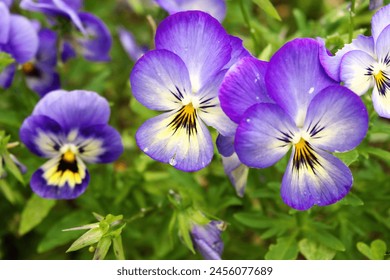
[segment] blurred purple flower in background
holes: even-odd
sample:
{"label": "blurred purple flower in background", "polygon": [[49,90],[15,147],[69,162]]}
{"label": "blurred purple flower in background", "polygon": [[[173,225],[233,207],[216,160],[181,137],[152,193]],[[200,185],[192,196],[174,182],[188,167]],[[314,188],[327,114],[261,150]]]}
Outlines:
{"label": "blurred purple flower in background", "polygon": [[62,32],[69,31],[69,26],[64,26],[64,23],[68,23],[82,33],[82,36],[73,36],[68,33],[63,35],[60,48],[61,50],[61,57],[64,61],[76,55],[76,49],[88,60],[95,61],[106,61],[110,60],[109,54],[112,43],[112,39],[108,29],[102,20],[90,13],[79,11],[82,7],[83,1],[79,0],[39,0],[35,1],[31,0],[21,0],[20,6],[24,9],[39,12],[45,14],[48,18],[49,23],[52,25],[59,25]]}
{"label": "blurred purple flower in background", "polygon": [[32,175],[30,185],[33,191],[43,198],[60,199],[73,199],[81,195],[87,188],[89,181],[89,174],[84,162],[93,163],[109,163],[114,161],[123,153],[123,147],[120,135],[115,129],[108,125],[110,110],[108,103],[104,98],[93,92],[78,90],[68,92],[63,90],[58,90],[49,93],[40,100],[35,107],[33,113],[25,119],[20,129],[20,139],[32,152],[41,157],[50,159]]}
{"label": "blurred purple flower in background", "polygon": [[124,49],[128,55],[131,60],[136,61],[149,50],[146,46],[143,47],[138,45],[132,33],[127,30],[123,28],[118,28],[118,32],[120,41]]}

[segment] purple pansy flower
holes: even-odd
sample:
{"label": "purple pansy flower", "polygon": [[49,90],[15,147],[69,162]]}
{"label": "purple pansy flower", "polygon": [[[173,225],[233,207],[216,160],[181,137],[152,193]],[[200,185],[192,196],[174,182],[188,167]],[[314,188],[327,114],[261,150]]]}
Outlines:
{"label": "purple pansy flower", "polygon": [[109,30],[102,20],[95,16],[89,13],[80,11],[82,7],[82,0],[39,0],[35,1],[31,0],[22,0],[20,5],[23,9],[40,12],[48,16],[52,24],[56,24],[56,19],[59,18],[65,19],[74,25],[84,36],[65,36],[60,47],[62,52],[61,57],[64,61],[76,55],[75,49],[79,50],[82,55],[87,59],[93,61],[108,61],[110,58],[109,53],[112,43],[112,39]]}
{"label": "purple pansy flower", "polygon": [[32,190],[40,196],[45,198],[60,199],[73,199],[81,195],[87,187],[89,182],[89,174],[84,162],[93,163],[107,163],[115,161],[123,151],[123,147],[119,133],[113,128],[107,124],[109,119],[110,111],[108,103],[104,98],[93,92],[78,90],[68,92],[63,90],[59,90],[48,93],[40,100],[31,115],[24,121],[20,130],[20,139],[34,154],[50,159],[34,173],[30,182]]}
{"label": "purple pansy flower", "polygon": [[28,87],[42,96],[49,92],[60,88],[60,80],[59,75],[56,71],[57,61],[57,34],[53,31],[49,29],[42,29],[38,31],[39,43],[39,47],[34,59],[22,65],[22,70],[25,75]]}
{"label": "purple pansy flower", "polygon": [[372,99],[375,111],[382,117],[390,118],[390,49],[389,45],[390,37],[390,5],[387,5],[376,12],[372,19],[372,36],[368,37],[360,35],[352,42],[337,52],[335,56],[330,56],[323,50],[321,54],[321,60],[329,75],[337,81],[341,81],[347,87],[359,95],[366,93],[371,88],[373,88]]}
{"label": "purple pansy flower", "polygon": [[230,63],[232,56],[232,39],[225,31],[219,22],[206,13],[198,11],[179,12],[164,20],[158,27],[155,40],[156,50],[149,51],[136,63],[131,74],[130,79],[133,95],[139,102],[150,109],[164,111],[164,113],[145,122],[136,133],[136,140],[139,147],[147,154],[154,159],[165,163],[169,163],[176,168],[185,171],[195,171],[203,168],[210,163],[213,156],[213,146],[211,136],[204,123],[217,129],[219,133],[225,136],[233,136],[235,125],[221,110],[218,97],[218,89],[226,72],[226,66]]}
{"label": "purple pansy flower", "polygon": [[208,13],[214,17],[220,22],[222,22],[226,15],[226,4],[224,0],[207,0],[209,1],[201,0],[156,0],[157,3],[170,14],[172,14],[183,11],[196,10],[202,11]]}
{"label": "purple pansy flower", "polygon": [[2,2],[0,2],[0,52],[5,52],[10,54],[14,58],[15,62],[5,68],[0,74],[0,87],[7,88],[12,84],[13,78],[18,64],[23,64],[31,60],[36,54],[38,47],[38,37],[33,25],[27,18],[19,15],[15,15],[10,13],[7,6]]}
{"label": "purple pansy flower", "polygon": [[[232,67],[228,71],[220,88],[219,96],[222,108],[229,108],[227,113],[233,122],[239,124],[243,114],[250,106],[262,102],[273,102],[268,95],[266,91],[264,77],[268,63],[250,56],[243,58]],[[248,172],[248,167],[241,163],[234,149],[234,137],[227,137],[219,136],[217,139],[217,145],[219,152],[222,156],[225,171],[236,190],[237,194],[242,197],[245,190]]]}
{"label": "purple pansy flower", "polygon": [[[273,103],[267,101],[252,105],[256,97],[267,97],[263,93],[251,91],[239,101],[238,96],[234,91],[227,91],[225,98],[230,94],[233,103],[234,97],[237,101],[236,106],[226,106],[221,97],[221,105],[230,118],[240,121],[235,137],[235,150],[240,160],[249,167],[264,168],[274,165],[278,161],[292,148],[291,156],[282,181],[281,194],[283,201],[288,205],[299,210],[305,210],[315,205],[324,206],[334,203],[344,197],[349,191],[352,185],[353,178],[349,168],[340,160],[330,153],[335,152],[344,152],[354,148],[363,140],[368,128],[368,117],[366,109],[359,97],[347,88],[340,86],[326,75],[319,61],[319,53],[320,45],[313,39],[296,39],[284,45],[271,59],[264,74],[259,71],[259,79],[264,79],[267,94]],[[236,81],[236,85],[241,84],[248,88],[256,89],[256,79],[241,79]],[[237,115],[237,112],[244,112],[240,120]],[[247,67],[254,67],[249,62]],[[255,94],[255,98],[249,96]]]}
{"label": "purple pansy flower", "polygon": [[202,226],[197,224],[193,225],[191,232],[192,241],[193,241],[195,249],[200,252],[201,255],[207,260],[220,260],[223,250],[224,246],[223,242],[221,238],[221,234],[224,229],[225,223],[221,221],[212,221],[207,224]]}

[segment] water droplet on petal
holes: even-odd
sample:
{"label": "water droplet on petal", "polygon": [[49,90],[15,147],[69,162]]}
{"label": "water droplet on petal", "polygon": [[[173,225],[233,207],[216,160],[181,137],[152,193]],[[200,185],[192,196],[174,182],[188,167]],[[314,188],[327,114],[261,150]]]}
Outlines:
{"label": "water droplet on petal", "polygon": [[250,118],[247,118],[246,121],[247,122],[249,123],[251,120]]}
{"label": "water droplet on petal", "polygon": [[143,149],[143,152],[147,153],[149,150],[149,148],[147,147]]}
{"label": "water droplet on petal", "polygon": [[178,163],[177,162],[174,157],[170,159],[169,162],[170,165],[174,166]]}
{"label": "water droplet on petal", "polygon": [[259,100],[260,99],[259,96],[256,96],[256,100]]}
{"label": "water droplet on petal", "polygon": [[314,92],[314,87],[312,87],[310,88],[308,93],[311,94]]}

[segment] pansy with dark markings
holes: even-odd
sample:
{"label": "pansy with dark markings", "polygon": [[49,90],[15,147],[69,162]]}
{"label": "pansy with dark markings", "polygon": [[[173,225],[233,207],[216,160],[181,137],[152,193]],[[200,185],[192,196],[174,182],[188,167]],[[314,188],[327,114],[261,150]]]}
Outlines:
{"label": "pansy with dark markings", "polygon": [[94,92],[78,90],[68,92],[63,90],[57,90],[47,94],[37,103],[31,116],[25,119],[20,130],[20,139],[34,154],[50,159],[38,169],[32,176],[30,183],[32,190],[43,198],[62,199],[73,199],[81,195],[87,188],[89,181],[89,174],[84,162],[93,163],[109,163],[115,161],[122,153],[123,147],[120,135],[114,128],[108,125],[110,111],[108,103],[105,99]]}

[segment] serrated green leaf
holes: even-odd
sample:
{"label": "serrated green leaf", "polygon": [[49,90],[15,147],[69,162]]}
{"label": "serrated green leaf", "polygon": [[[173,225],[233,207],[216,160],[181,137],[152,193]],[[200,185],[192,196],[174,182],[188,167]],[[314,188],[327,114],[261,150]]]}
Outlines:
{"label": "serrated green leaf", "polygon": [[112,243],[112,242],[111,238],[107,237],[104,237],[100,239],[97,245],[94,256],[93,255],[93,260],[101,260],[105,259],[105,258]]}
{"label": "serrated green leaf", "polygon": [[348,166],[349,166],[353,163],[357,161],[359,157],[359,155],[358,151],[354,150],[351,151],[342,153],[335,153],[335,157],[336,156],[341,160]]}
{"label": "serrated green leaf", "polygon": [[300,252],[304,255],[306,259],[311,260],[329,260],[333,259],[336,253],[336,251],[328,247],[308,239],[303,239],[298,243]]}
{"label": "serrated green leaf", "polygon": [[270,245],[269,250],[266,254],[265,257],[266,260],[291,260],[296,259],[299,249],[298,251],[298,246],[295,235],[293,235],[289,237],[284,237],[278,238],[276,244],[274,244]]}
{"label": "serrated green leaf", "polygon": [[86,224],[90,222],[91,218],[90,213],[85,212],[81,212],[77,211],[79,212],[74,212],[69,214],[53,225],[42,239],[39,244],[37,249],[38,253],[43,253],[48,251],[59,246],[61,246],[71,242],[71,241],[76,239],[80,236],[80,232],[76,231],[63,231],[64,228],[68,228],[73,226],[76,224]]}
{"label": "serrated green leaf", "polygon": [[98,242],[102,238],[103,234],[103,232],[101,228],[93,228],[88,231],[75,241],[66,252],[70,252],[75,251]]}
{"label": "serrated green leaf", "polygon": [[270,0],[253,0],[253,2],[267,14],[272,17],[278,20],[278,21],[282,21],[281,20],[280,16],[277,11],[273,5]]}
{"label": "serrated green leaf", "polygon": [[21,220],[19,228],[19,235],[23,235],[27,233],[42,222],[43,219],[45,218],[56,203],[56,200],[43,199],[38,196],[34,194],[28,201],[21,215]]}

